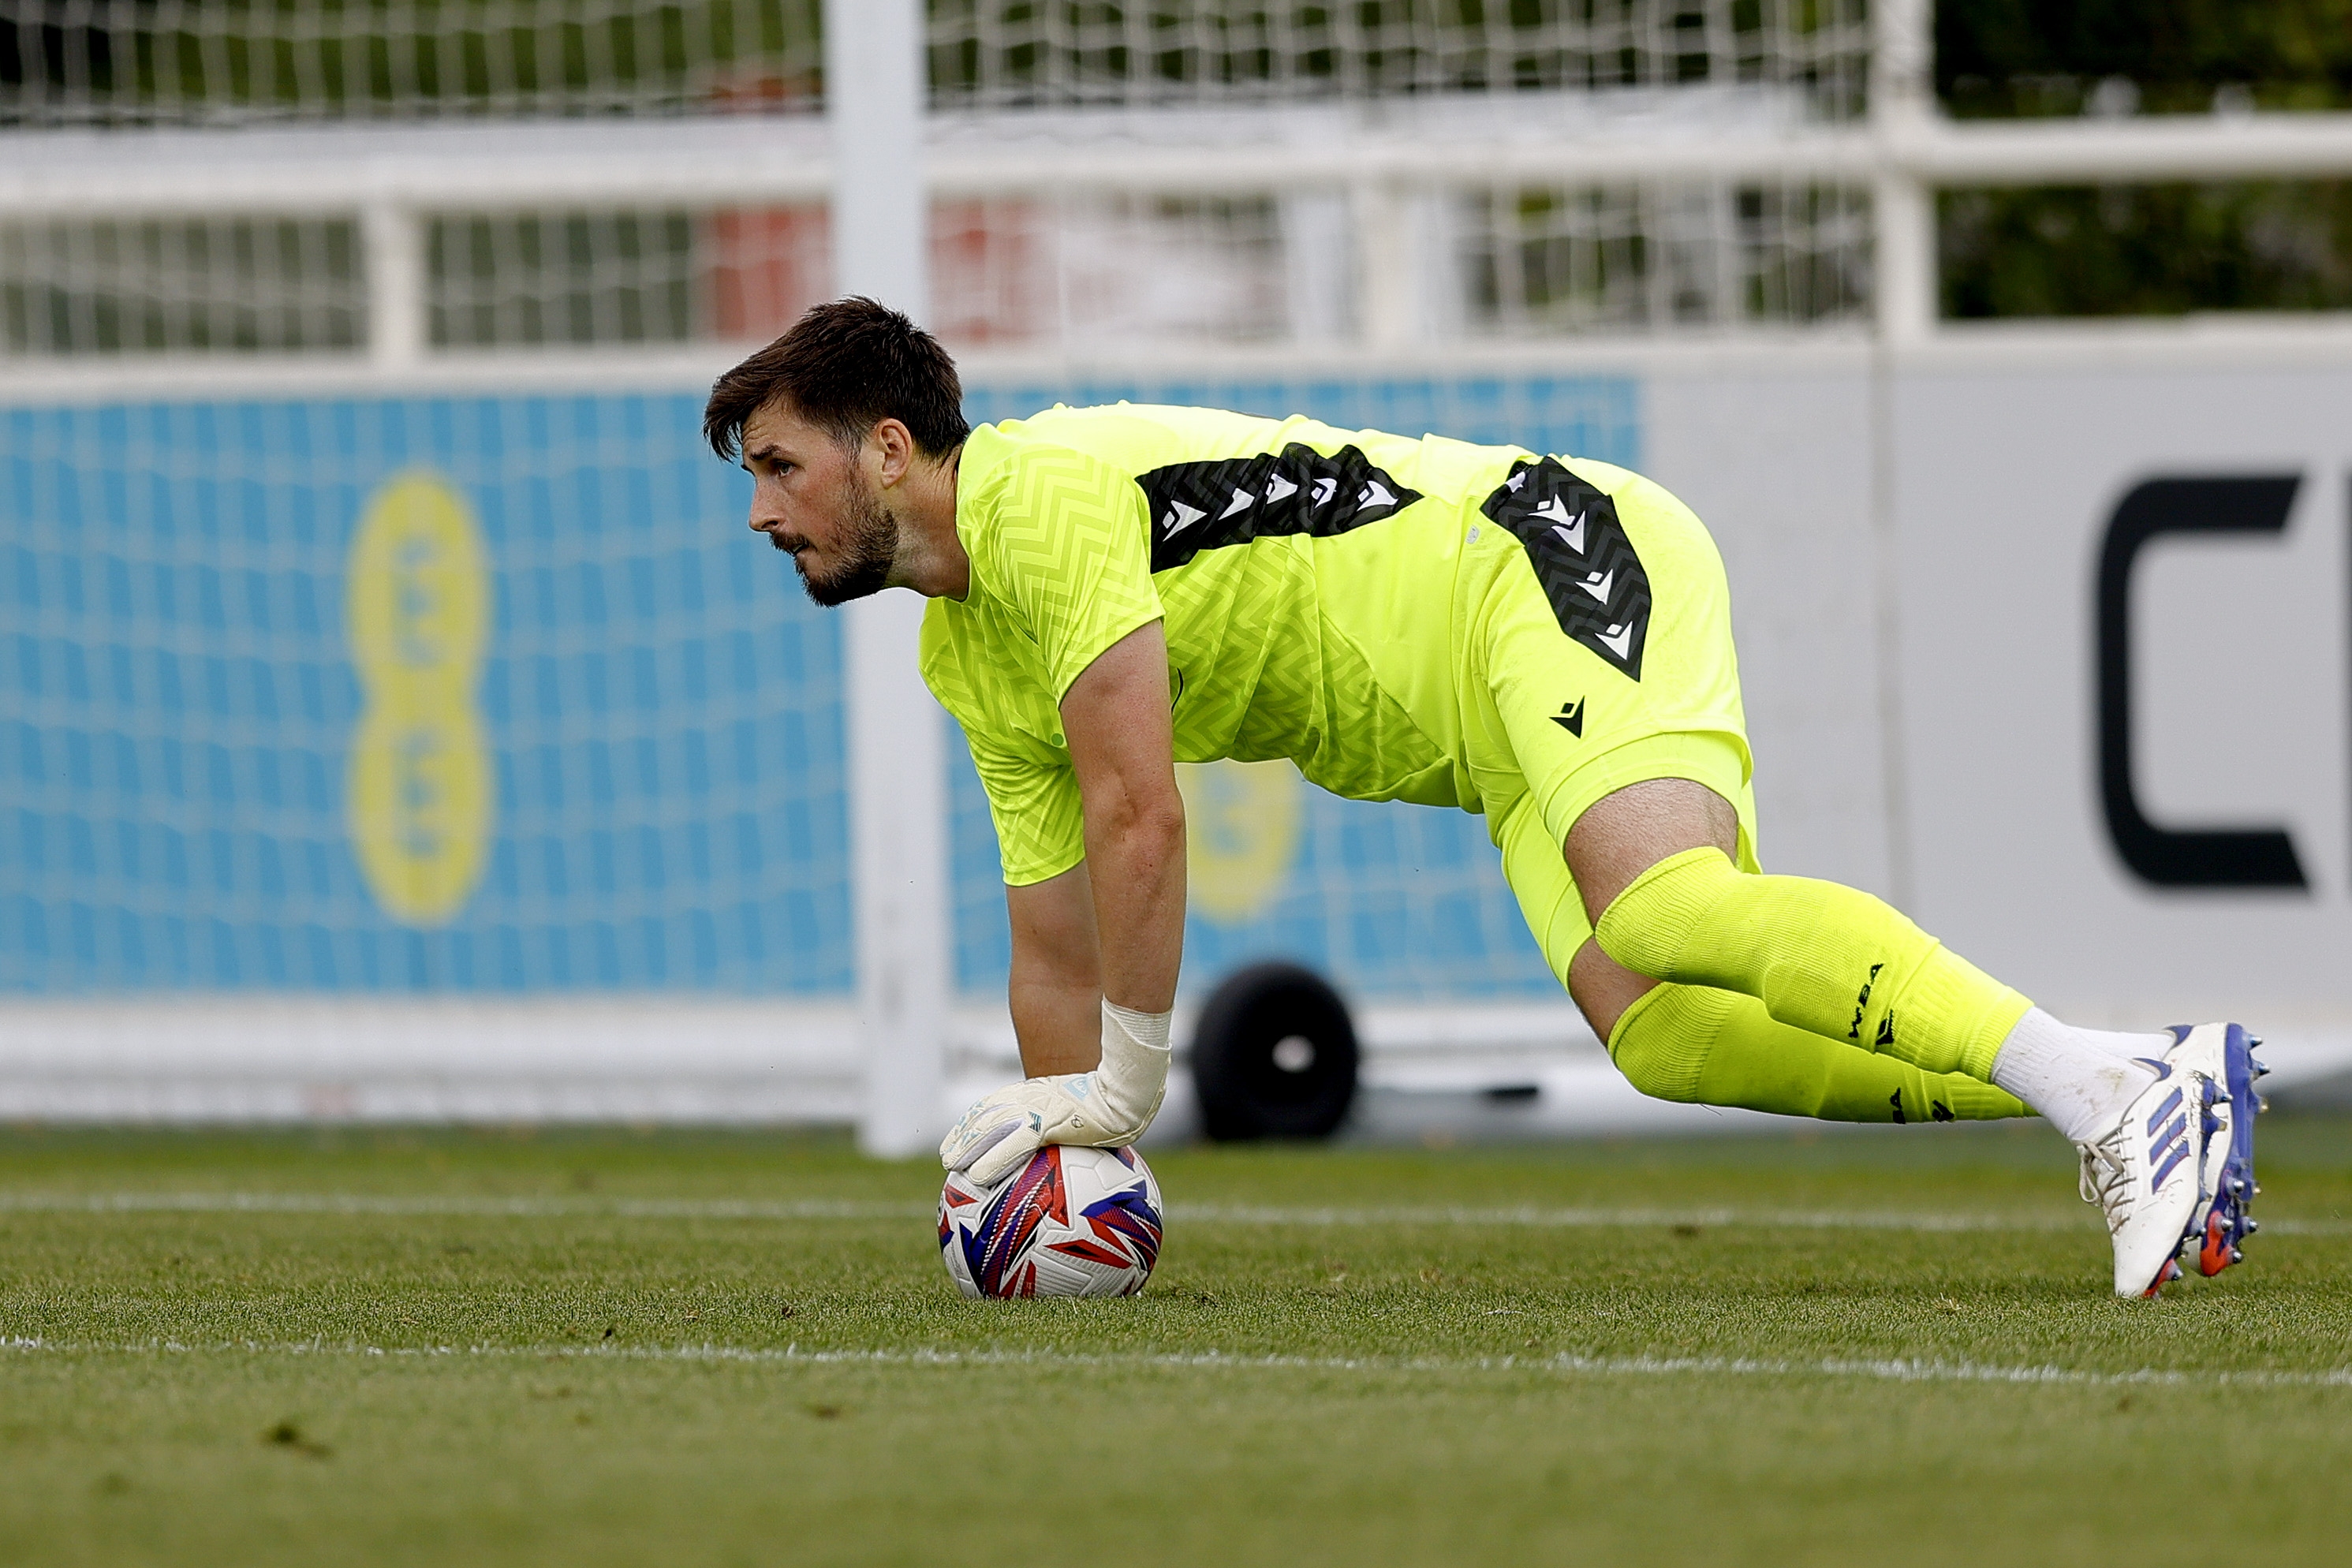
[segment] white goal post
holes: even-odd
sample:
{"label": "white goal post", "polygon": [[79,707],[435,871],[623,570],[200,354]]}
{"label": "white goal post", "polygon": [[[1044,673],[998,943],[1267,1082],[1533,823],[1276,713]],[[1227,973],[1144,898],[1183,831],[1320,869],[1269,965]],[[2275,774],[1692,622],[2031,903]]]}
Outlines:
{"label": "white goal post", "polygon": [[[917,1154],[938,1138],[953,984],[943,726],[917,665],[922,605],[906,593],[873,596],[850,606],[845,699],[858,954],[858,997],[866,1073],[858,1125],[861,1147],[884,1157]],[[929,315],[926,251],[929,214],[921,140],[923,18],[920,0],[828,0],[826,43],[835,290],[889,300],[922,322]]]}

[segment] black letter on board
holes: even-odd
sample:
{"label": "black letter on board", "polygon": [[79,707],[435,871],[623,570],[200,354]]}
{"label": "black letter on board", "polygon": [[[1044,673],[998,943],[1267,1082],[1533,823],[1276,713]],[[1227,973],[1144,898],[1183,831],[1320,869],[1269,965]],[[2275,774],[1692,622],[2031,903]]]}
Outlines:
{"label": "black letter on board", "polygon": [[2130,593],[2132,570],[2142,549],[2158,535],[2169,533],[2275,533],[2283,531],[2300,479],[2295,476],[2149,479],[2135,487],[2119,503],[2105,531],[2096,582],[2098,742],[2101,788],[2106,823],[2119,858],[2142,879],[2159,887],[2305,889],[2308,884],[2288,834],[2283,828],[2174,830],[2152,824],[2139,807],[2132,774]]}

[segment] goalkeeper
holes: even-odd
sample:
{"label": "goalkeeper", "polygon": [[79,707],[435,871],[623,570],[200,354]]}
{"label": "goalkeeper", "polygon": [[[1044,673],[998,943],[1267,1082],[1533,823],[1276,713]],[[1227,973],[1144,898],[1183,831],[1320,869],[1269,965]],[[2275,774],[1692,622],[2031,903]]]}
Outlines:
{"label": "goalkeeper", "polygon": [[832,605],[895,585],[929,596],[920,647],[924,679],[965,731],[1000,840],[1013,942],[1010,1000],[1027,1079],[975,1104],[943,1143],[944,1162],[992,1184],[1044,1142],[1120,1145],[1148,1126],[1165,1087],[1184,918],[1185,826],[1174,762],[1285,758],[1332,793],[1483,813],[1517,900],[1555,973],[1634,1086],[1659,1098],[1836,1120],[1929,1121],[2043,1114],[2082,1150],[2084,1194],[2105,1210],[2120,1294],[2154,1293],[2193,1234],[2208,1273],[2235,1259],[2252,1172],[2247,1038],[2234,1025],[2129,1035],[2070,1028],[1949,951],[1874,896],[1831,883],[1763,873],[1723,565],[1701,522],[1655,482],[1603,462],[1193,408],[1113,405],[967,427],[954,363],[934,340],[878,303],[854,298],[822,306],[716,383],[705,433],[755,478],[750,524],[791,555],[811,597]]}

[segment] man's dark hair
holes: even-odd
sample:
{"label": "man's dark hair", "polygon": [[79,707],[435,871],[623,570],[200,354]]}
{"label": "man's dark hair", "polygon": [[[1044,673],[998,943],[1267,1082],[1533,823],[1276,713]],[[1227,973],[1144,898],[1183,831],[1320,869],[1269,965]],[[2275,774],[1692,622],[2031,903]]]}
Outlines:
{"label": "man's dark hair", "polygon": [[971,428],[962,416],[961,383],[952,359],[936,340],[902,314],[867,297],[851,297],[812,307],[781,337],[724,374],[715,384],[704,411],[703,432],[721,459],[737,460],[744,425],[762,405],[780,401],[847,447],[855,447],[884,417],[901,420],[924,455],[939,458],[962,445]]}

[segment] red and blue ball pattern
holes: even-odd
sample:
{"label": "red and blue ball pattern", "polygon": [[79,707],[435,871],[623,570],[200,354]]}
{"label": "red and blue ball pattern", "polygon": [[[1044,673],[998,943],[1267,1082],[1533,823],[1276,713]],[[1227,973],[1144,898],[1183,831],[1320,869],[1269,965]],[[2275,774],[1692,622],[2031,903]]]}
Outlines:
{"label": "red and blue ball pattern", "polygon": [[939,1238],[947,1269],[965,1295],[976,1298],[1129,1295],[1143,1288],[1157,1259],[1163,1230],[1161,1202],[1156,1181],[1139,1155],[1129,1150],[1048,1146],[1040,1149],[1025,1166],[994,1188],[981,1188],[960,1172],[948,1175],[940,1205]]}

